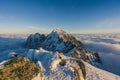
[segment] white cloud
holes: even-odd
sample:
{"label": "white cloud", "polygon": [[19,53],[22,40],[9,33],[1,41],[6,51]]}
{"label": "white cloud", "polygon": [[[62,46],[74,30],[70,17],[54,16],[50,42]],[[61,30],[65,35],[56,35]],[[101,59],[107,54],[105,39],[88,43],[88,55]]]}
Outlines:
{"label": "white cloud", "polygon": [[119,54],[120,56],[120,44],[114,44],[110,43],[100,42],[88,41],[84,41],[84,44],[89,48],[99,52],[110,53]]}

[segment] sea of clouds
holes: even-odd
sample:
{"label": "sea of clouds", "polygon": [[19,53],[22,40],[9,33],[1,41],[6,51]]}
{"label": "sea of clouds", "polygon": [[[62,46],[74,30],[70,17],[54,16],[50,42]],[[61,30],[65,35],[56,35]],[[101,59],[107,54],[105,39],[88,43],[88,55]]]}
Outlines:
{"label": "sea of clouds", "polygon": [[83,47],[88,50],[95,52],[98,52],[101,58],[103,63],[101,64],[103,65],[102,68],[103,69],[118,75],[120,75],[120,34],[88,34],[90,35],[85,34],[83,35],[74,35],[77,39],[81,41],[84,45]]}

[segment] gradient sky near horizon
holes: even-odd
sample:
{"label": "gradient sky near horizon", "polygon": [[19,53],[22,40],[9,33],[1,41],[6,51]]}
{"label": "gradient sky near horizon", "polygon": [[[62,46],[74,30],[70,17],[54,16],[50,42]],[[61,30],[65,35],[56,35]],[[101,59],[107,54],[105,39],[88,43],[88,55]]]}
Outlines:
{"label": "gradient sky near horizon", "polygon": [[25,34],[38,32],[43,33],[48,33],[54,29],[56,28],[60,28],[68,32],[75,33],[119,33],[120,31],[120,0],[0,0],[0,34],[6,34],[10,33]]}

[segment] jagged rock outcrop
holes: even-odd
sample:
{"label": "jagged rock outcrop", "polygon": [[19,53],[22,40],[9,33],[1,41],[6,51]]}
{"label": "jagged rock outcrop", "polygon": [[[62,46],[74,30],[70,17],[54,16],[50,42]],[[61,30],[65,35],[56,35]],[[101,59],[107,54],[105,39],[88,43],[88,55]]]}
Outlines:
{"label": "jagged rock outcrop", "polygon": [[68,58],[64,58],[66,57],[62,54],[59,54],[59,56],[61,60],[60,65],[65,66],[65,65],[70,66],[73,70],[75,77],[76,80],[85,80],[86,79],[86,75],[85,66],[81,59],[80,59],[69,57],[69,60]]}
{"label": "jagged rock outcrop", "polygon": [[42,75],[41,70],[37,67],[35,63],[31,62],[26,58],[22,57],[16,57],[18,58],[14,58],[5,63],[4,62],[4,66],[1,70],[0,68],[0,80],[35,80],[37,76],[38,77],[40,78],[36,80],[42,80]]}
{"label": "jagged rock outcrop", "polygon": [[46,35],[37,33],[33,35],[32,33],[29,37],[28,37],[25,45],[30,48],[34,48],[35,49],[40,47],[42,42],[45,40],[45,36]]}
{"label": "jagged rock outcrop", "polygon": [[[38,33],[35,33],[37,34],[31,36],[31,34],[28,38],[26,42],[26,46],[29,48],[38,49],[41,47],[45,49],[46,50],[51,51],[55,51],[53,52],[57,51],[63,53],[65,54],[63,55],[65,55],[78,58],[88,62],[94,65],[96,65],[96,63],[100,63],[101,62],[99,56],[100,55],[97,55],[88,51],[85,50],[81,47],[83,44],[73,36],[60,29],[57,29],[53,30],[50,34],[49,33],[46,37]],[[39,35],[39,36],[41,38],[35,37]]]}

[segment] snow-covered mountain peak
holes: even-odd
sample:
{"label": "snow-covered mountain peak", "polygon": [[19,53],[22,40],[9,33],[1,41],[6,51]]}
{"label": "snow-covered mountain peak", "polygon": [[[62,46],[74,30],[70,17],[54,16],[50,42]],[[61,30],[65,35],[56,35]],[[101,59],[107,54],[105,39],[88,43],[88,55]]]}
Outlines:
{"label": "snow-covered mountain peak", "polygon": [[95,55],[90,53],[90,52],[85,50],[81,47],[82,45],[83,44],[79,41],[73,36],[60,29],[56,29],[54,30],[49,34],[46,36],[44,36],[38,33],[34,34],[31,38],[31,36],[29,36],[26,42],[27,45],[26,46],[31,49],[31,48],[33,49],[37,49],[41,51],[45,51],[44,50],[39,49],[42,48],[46,50],[56,52],[56,51],[64,54],[65,55],[74,57],[79,58],[81,58],[86,61],[91,63],[94,62],[98,62],[99,59],[97,55],[96,57]]}
{"label": "snow-covered mountain peak", "polygon": [[50,36],[56,38],[61,38],[65,41],[68,40],[66,39],[70,37],[70,35],[68,33],[61,29],[57,28],[58,29],[54,29],[48,36]]}

